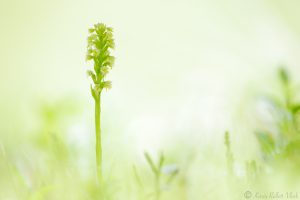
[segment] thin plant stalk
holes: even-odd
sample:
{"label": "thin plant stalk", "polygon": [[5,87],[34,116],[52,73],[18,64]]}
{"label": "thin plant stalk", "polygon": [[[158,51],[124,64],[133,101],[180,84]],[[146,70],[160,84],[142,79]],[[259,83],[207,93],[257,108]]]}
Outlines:
{"label": "thin plant stalk", "polygon": [[160,173],[159,175],[155,177],[155,199],[158,200],[159,200],[161,195],[160,186]]}
{"label": "thin plant stalk", "polygon": [[97,173],[99,183],[102,183],[102,146],[101,129],[101,96],[99,96],[99,99],[95,99],[95,124],[96,142],[96,155]]}
{"label": "thin plant stalk", "polygon": [[114,44],[113,31],[111,27],[107,27],[104,23],[99,23],[90,28],[89,31],[88,42],[86,60],[92,60],[94,64],[93,70],[88,70],[87,73],[91,78],[93,82],[90,88],[92,95],[94,99],[95,107],[95,124],[96,146],[96,170],[99,184],[102,185],[103,181],[102,162],[102,149],[101,126],[101,94],[104,89],[111,89],[111,81],[106,81],[106,76],[112,68],[114,64],[114,56],[112,56],[110,51],[114,48]]}
{"label": "thin plant stalk", "polygon": [[230,177],[234,176],[233,175],[233,165],[234,161],[233,154],[231,150],[231,145],[230,136],[228,131],[225,132],[224,141],[226,149],[226,154],[227,164],[227,168],[229,176]]}
{"label": "thin plant stalk", "polygon": [[164,161],[164,157],[163,154],[161,154],[159,160],[159,162],[156,166],[153,160],[150,155],[146,152],[145,151],[144,155],[151,169],[155,176],[154,185],[154,190],[155,200],[159,200],[161,195],[161,190],[160,186],[161,182],[161,177],[162,169]]}

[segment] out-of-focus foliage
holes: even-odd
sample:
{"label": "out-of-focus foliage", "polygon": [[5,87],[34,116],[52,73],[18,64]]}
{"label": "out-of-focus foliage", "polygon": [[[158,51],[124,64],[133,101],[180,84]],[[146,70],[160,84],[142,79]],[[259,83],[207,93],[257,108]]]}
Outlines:
{"label": "out-of-focus foliage", "polygon": [[225,134],[224,141],[226,148],[226,152],[227,164],[228,172],[231,176],[233,173],[233,165],[234,161],[233,154],[231,148],[230,136],[228,130]]}
{"label": "out-of-focus foliage", "polygon": [[145,158],[154,176],[153,191],[153,192],[149,195],[154,197],[154,199],[159,200],[161,197],[161,193],[166,189],[171,186],[171,184],[175,177],[178,173],[178,169],[177,169],[176,165],[165,165],[165,158],[163,154],[160,155],[158,163],[156,165],[155,163],[149,154],[150,153],[145,152]]}
{"label": "out-of-focus foliage", "polygon": [[[91,200],[99,199],[112,200],[183,200],[206,199],[210,200],[221,199],[244,199],[249,194],[253,195],[257,192],[270,195],[268,192],[276,190],[283,193],[288,192],[297,192],[300,184],[298,180],[299,176],[300,154],[298,101],[296,88],[290,76],[285,69],[279,71],[280,95],[276,98],[267,98],[271,109],[273,123],[267,125],[252,135],[257,141],[259,145],[259,155],[250,159],[246,157],[240,158],[235,154],[246,149],[237,149],[235,145],[235,135],[227,131],[222,139],[224,143],[220,148],[214,142],[202,148],[202,151],[193,150],[187,145],[181,143],[174,145],[174,149],[164,149],[164,154],[145,153],[143,157],[127,158],[125,152],[117,158],[112,157],[113,149],[106,153],[106,160],[103,173],[105,180],[101,193],[97,184],[93,146],[88,147],[87,151],[69,140],[75,137],[70,129],[76,117],[82,114],[77,104],[69,100],[56,102],[51,104],[45,103],[41,105],[38,113],[39,125],[31,136],[24,139],[23,143],[13,146],[1,143],[0,148],[0,199],[25,200],[48,200],[65,199],[80,200],[84,199]],[[298,193],[287,193],[291,196],[297,198]],[[248,144],[246,140],[242,140],[238,143]]]}
{"label": "out-of-focus foliage", "polygon": [[267,162],[273,167],[276,162],[276,165],[286,165],[290,167],[294,170],[300,169],[300,139],[299,120],[300,102],[297,98],[297,92],[296,87],[292,81],[291,77],[286,69],[282,67],[278,72],[278,77],[280,89],[280,96],[276,97],[271,97],[265,98],[270,106],[269,110],[271,114],[273,122],[273,126],[264,129],[256,132],[256,136],[260,146],[263,159]]}

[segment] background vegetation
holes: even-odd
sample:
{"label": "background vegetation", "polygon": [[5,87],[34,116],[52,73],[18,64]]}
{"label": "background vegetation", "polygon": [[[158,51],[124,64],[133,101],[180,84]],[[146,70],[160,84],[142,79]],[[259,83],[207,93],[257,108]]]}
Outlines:
{"label": "background vegetation", "polygon": [[[117,200],[122,199],[175,199],[258,199],[270,194],[287,195],[281,198],[299,198],[299,102],[299,71],[300,33],[298,1],[224,1],[220,0],[206,1],[158,1],[117,0],[107,1],[71,1],[1,0],[0,5],[1,44],[0,51],[0,199],[36,200],[45,199],[100,199],[102,195],[107,199]],[[108,76],[114,87],[108,92],[103,91],[102,108],[104,194],[100,194],[96,179],[96,164],[94,150],[93,100],[89,92],[89,78],[84,75],[89,66],[85,61],[87,29],[96,22],[104,22],[113,27],[116,44],[114,55],[117,59],[114,68]]]}

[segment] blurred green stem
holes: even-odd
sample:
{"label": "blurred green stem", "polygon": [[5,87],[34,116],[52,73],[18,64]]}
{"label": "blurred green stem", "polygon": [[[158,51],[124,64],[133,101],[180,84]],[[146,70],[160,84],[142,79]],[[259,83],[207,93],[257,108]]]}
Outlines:
{"label": "blurred green stem", "polygon": [[228,173],[231,178],[233,175],[233,154],[231,149],[231,145],[230,136],[228,131],[225,132],[224,142],[225,140],[226,153],[227,163]]}
{"label": "blurred green stem", "polygon": [[96,97],[95,100],[95,123],[96,141],[96,155],[97,169],[97,173],[98,181],[101,186],[102,183],[102,152],[101,135],[101,115],[100,117],[101,109],[101,98],[100,100],[101,95],[98,95],[97,99]]}
{"label": "blurred green stem", "polygon": [[155,199],[158,200],[160,199],[160,175],[159,173],[156,177],[155,182]]}

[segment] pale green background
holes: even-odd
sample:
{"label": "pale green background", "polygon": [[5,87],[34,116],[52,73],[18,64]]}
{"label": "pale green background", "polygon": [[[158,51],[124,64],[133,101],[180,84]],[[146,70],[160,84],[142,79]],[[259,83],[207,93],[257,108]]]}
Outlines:
{"label": "pale green background", "polygon": [[98,22],[103,22],[114,28],[116,44],[116,64],[110,75],[113,85],[113,89],[103,94],[103,127],[107,145],[112,143],[139,152],[149,149],[156,150],[174,142],[197,144],[209,141],[212,135],[222,135],[225,130],[236,130],[237,120],[245,98],[256,88],[271,88],[278,64],[286,64],[296,79],[299,72],[300,53],[300,1],[296,0],[281,1],[277,0],[264,1],[260,0],[243,1],[155,0],[148,1],[132,0],[125,1],[119,0],[96,1],[82,0],[0,0],[0,82],[0,120],[1,142],[6,143],[26,137],[37,127],[38,119],[36,112],[37,103],[44,102],[52,103],[65,98],[72,99],[78,103],[80,114],[68,129],[71,138],[77,138],[75,142],[89,141],[93,136],[93,103],[89,89],[89,81],[85,73],[89,64],[85,62],[86,40],[88,28]]}

